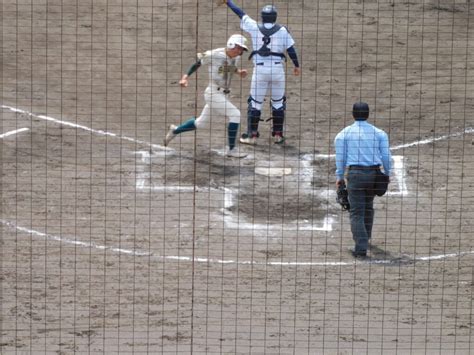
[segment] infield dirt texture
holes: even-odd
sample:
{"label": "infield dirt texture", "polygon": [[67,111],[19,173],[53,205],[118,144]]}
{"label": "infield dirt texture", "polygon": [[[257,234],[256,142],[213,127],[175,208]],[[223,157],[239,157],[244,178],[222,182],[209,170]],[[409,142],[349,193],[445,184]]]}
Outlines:
{"label": "infield dirt texture", "polygon": [[[223,157],[226,123],[223,117],[213,117],[208,128],[178,136],[167,149],[161,145],[169,124],[177,124],[201,111],[208,70],[202,67],[184,90],[177,85],[181,76],[194,61],[196,52],[223,46],[230,35],[239,32],[238,16],[211,1],[117,0],[3,0],[2,17],[2,201],[0,350],[2,354],[142,353],[163,354],[471,354],[474,350],[473,320],[474,114],[474,4],[463,1],[303,0],[275,1],[281,24],[287,24],[296,42],[303,75],[291,76],[291,62],[287,67],[287,144],[282,148],[271,143],[269,122],[262,123],[257,147],[241,146],[250,155],[242,161]],[[351,104],[362,98],[372,109],[370,121],[390,134],[394,168],[388,195],[376,199],[376,216],[370,258],[355,261],[347,250],[353,245],[348,217],[335,202],[335,169],[333,139],[342,128],[351,123]],[[244,130],[250,79],[234,80],[230,100],[241,109]],[[256,19],[265,1],[240,1],[235,2]],[[251,74],[252,66],[245,55],[241,63]],[[267,101],[262,115],[266,119],[270,113]]]}

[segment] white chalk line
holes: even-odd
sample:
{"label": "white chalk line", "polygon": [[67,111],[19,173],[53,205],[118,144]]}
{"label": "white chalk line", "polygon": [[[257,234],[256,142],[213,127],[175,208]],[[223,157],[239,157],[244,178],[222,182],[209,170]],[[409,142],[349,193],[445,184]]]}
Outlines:
{"label": "white chalk line", "polygon": [[0,135],[0,139],[2,139],[6,137],[18,134],[22,132],[28,131],[30,129],[28,128],[22,128],[20,129],[19,129],[11,131],[1,134]]}
{"label": "white chalk line", "polygon": [[44,115],[38,115],[25,110],[20,109],[5,105],[1,105],[2,109],[7,109],[13,112],[18,113],[24,114],[28,116],[40,119],[73,128],[84,130],[99,135],[112,137],[131,142],[151,147],[156,149],[165,150],[172,150],[169,148],[161,145],[155,144],[125,136],[121,136],[115,133],[107,131],[101,130],[96,130],[83,125],[81,125],[66,121],[57,119]]}
{"label": "white chalk line", "polygon": [[[434,143],[434,142],[448,139],[462,136],[466,134],[470,134],[474,133],[474,128],[470,127],[463,131],[441,136],[428,138],[426,139],[413,142],[399,145],[390,148],[391,151],[395,151],[401,149],[414,147],[420,145],[424,145]],[[314,157],[323,158],[335,158],[335,154],[314,154]]]}
{"label": "white chalk line", "polygon": [[[10,111],[23,114],[59,124],[75,128],[77,128],[101,135],[113,137],[144,145],[163,150],[172,150],[171,148],[156,144],[154,144],[125,136],[119,136],[118,134],[101,130],[95,130],[86,126],[72,123],[67,121],[57,119],[44,115],[38,115],[31,112],[2,104],[1,107]],[[434,142],[464,135],[474,133],[474,128],[470,127],[461,132],[458,132],[442,136],[429,138],[422,140],[396,146],[390,148],[391,150],[395,150],[433,143]],[[315,154],[314,157],[333,157],[335,155]]]}
{"label": "white chalk line", "polygon": [[173,256],[166,256],[156,255],[151,252],[127,249],[101,245],[96,243],[79,241],[74,239],[52,235],[16,225],[0,219],[0,223],[12,229],[15,229],[31,236],[32,238],[37,237],[44,239],[86,248],[112,252],[137,257],[148,257],[148,259],[158,261],[182,261],[202,263],[228,264],[243,265],[291,266],[351,266],[355,264],[369,264],[382,265],[402,263],[410,264],[416,262],[436,261],[451,258],[473,255],[474,251],[453,253],[419,257],[408,259],[406,258],[393,260],[379,259],[354,260],[349,262],[339,261],[313,262],[295,262],[273,261],[261,262],[250,260],[231,260],[215,259],[203,257]]}
{"label": "white chalk line", "polygon": [[93,243],[89,243],[67,238],[51,235],[37,231],[15,225],[7,221],[1,220],[1,223],[11,228],[18,229],[16,230],[32,235],[30,236],[42,237],[49,240],[52,240],[67,244],[75,245],[77,246],[96,249],[101,250],[108,250],[119,253],[137,256],[146,256],[151,254],[149,253],[129,250],[115,247],[111,247],[100,245]]}
{"label": "white chalk line", "polygon": [[[398,191],[392,191],[389,188],[388,195],[397,195],[406,196],[409,194],[406,181],[406,172],[404,162],[404,157],[397,155],[392,156],[393,164],[393,171],[394,179],[398,186]],[[392,181],[392,176],[391,179]]]}
{"label": "white chalk line", "polygon": [[393,147],[390,148],[392,151],[416,146],[421,145],[429,144],[437,141],[444,140],[452,138],[461,136],[466,134],[470,134],[474,133],[474,128],[471,127],[466,129],[462,132],[458,132],[450,134],[437,137],[428,138],[423,140],[417,141],[410,143],[400,145]]}

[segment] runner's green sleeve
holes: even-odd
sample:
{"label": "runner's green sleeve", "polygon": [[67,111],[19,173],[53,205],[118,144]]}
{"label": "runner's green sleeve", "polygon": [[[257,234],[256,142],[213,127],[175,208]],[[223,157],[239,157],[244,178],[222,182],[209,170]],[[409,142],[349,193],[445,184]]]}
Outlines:
{"label": "runner's green sleeve", "polygon": [[195,72],[196,72],[201,65],[201,61],[200,59],[196,61],[188,70],[187,75],[190,76]]}

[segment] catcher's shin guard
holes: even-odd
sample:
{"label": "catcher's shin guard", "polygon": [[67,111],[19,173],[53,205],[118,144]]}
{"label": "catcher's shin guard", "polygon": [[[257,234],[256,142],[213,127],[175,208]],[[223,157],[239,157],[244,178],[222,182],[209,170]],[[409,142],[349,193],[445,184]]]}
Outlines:
{"label": "catcher's shin guard", "polygon": [[272,136],[283,136],[283,131],[285,116],[285,108],[284,106],[279,109],[272,109],[272,117],[273,121],[272,130]]}
{"label": "catcher's shin guard", "polygon": [[258,136],[258,131],[259,123],[261,119],[261,111],[253,108],[249,108],[248,113],[248,132],[249,136],[254,137]]}
{"label": "catcher's shin guard", "polygon": [[286,96],[284,96],[278,100],[272,100],[271,109],[272,107],[272,119],[273,123],[272,128],[272,136],[277,137],[275,143],[282,143],[279,141],[279,137],[283,137],[284,122],[285,118],[286,104]]}
{"label": "catcher's shin guard", "polygon": [[247,119],[248,123],[247,128],[247,132],[246,136],[250,138],[253,137],[257,137],[259,136],[258,131],[259,122],[261,121],[261,110],[258,109],[253,107],[254,102],[258,104],[259,102],[255,100],[252,96],[249,96],[248,100],[246,101],[248,102]]}
{"label": "catcher's shin guard", "polygon": [[248,114],[248,122],[247,133],[243,133],[240,139],[240,142],[244,144],[254,145],[257,143],[257,139],[259,136],[258,127],[260,119],[261,113],[261,111],[254,109],[249,107]]}

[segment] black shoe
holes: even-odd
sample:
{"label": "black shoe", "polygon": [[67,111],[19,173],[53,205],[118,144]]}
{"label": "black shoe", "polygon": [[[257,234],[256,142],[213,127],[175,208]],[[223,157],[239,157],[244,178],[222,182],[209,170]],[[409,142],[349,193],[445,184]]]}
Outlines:
{"label": "black shoe", "polygon": [[353,257],[358,258],[366,258],[367,256],[367,251],[355,251],[355,249],[353,248],[351,248],[350,251]]}

